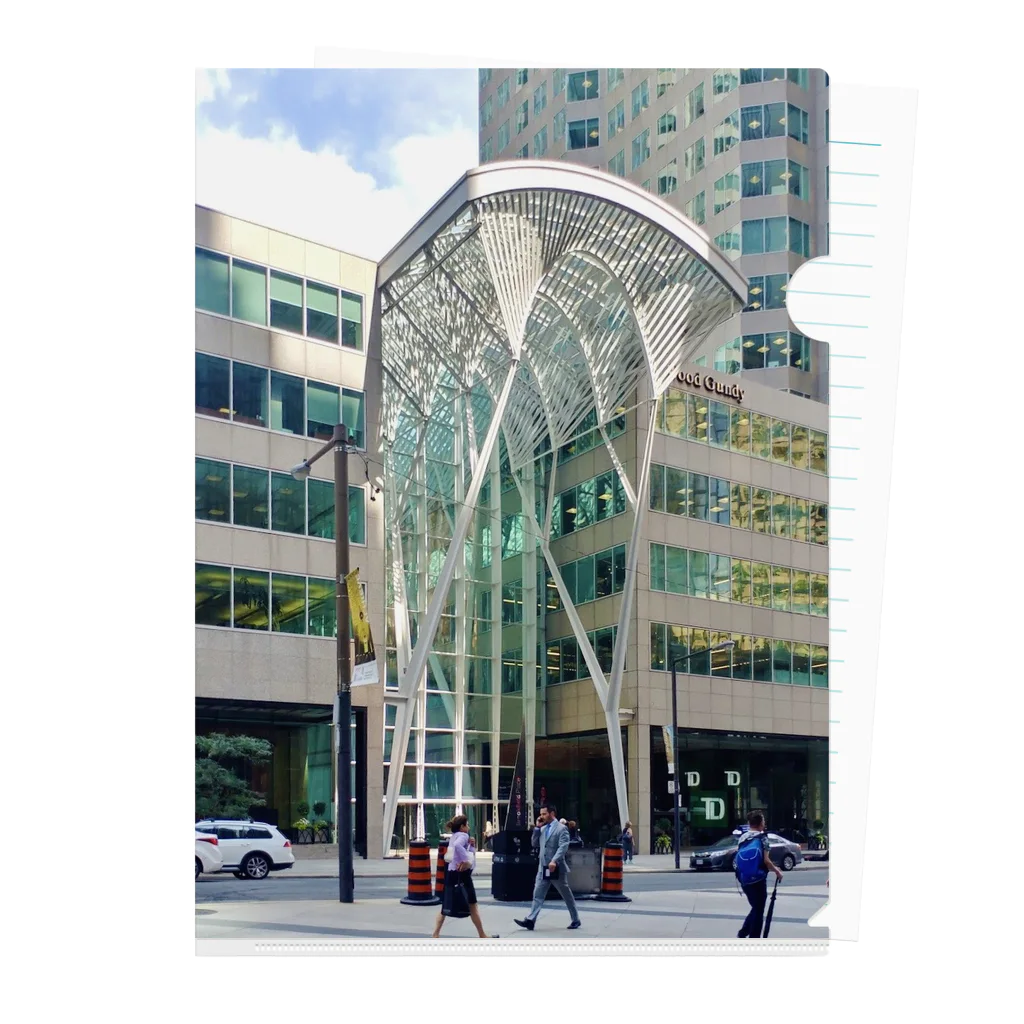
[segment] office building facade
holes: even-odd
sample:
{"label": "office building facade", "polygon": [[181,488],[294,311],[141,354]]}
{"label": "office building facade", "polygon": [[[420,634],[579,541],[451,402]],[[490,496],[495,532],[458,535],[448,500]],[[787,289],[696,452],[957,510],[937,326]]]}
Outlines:
{"label": "office building facade", "polygon": [[[377,489],[380,477],[379,439],[380,377],[379,346],[371,323],[376,267],[373,262],[196,206],[196,454],[196,732],[252,735],[270,741],[274,752],[269,764],[244,768],[251,789],[266,796],[261,815],[288,829],[299,817],[299,804],[309,804],[308,818],[333,819],[335,775],[331,720],[336,683],[336,647],[333,461],[316,462],[308,481],[296,481],[288,471],[318,449],[342,420],[370,462],[349,456],[351,565],[360,569],[373,632],[383,636],[383,503]],[[380,686],[353,690],[354,843],[364,855],[379,856],[383,706]]]}

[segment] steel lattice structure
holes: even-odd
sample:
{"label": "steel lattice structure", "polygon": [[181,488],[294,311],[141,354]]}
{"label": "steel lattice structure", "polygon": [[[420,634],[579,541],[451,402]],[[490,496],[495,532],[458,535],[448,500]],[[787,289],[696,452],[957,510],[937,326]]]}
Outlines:
{"label": "steel lattice structure", "polygon": [[[398,704],[385,802],[383,852],[390,847],[413,717],[423,710],[428,673],[461,754],[463,734],[480,725],[468,661],[482,651],[500,673],[502,656],[492,635],[488,653],[477,603],[503,607],[500,478],[499,449],[503,449],[522,504],[522,709],[528,740],[528,792],[532,792],[532,744],[536,719],[536,668],[538,551],[559,592],[605,712],[620,819],[628,818],[618,710],[641,529],[653,437],[655,401],[713,328],[743,306],[747,282],[701,231],[666,204],[619,178],[567,164],[518,161],[470,170],[379,264],[381,326],[389,594],[399,687],[387,700]],[[551,553],[551,516],[559,452],[593,415],[635,515],[611,673],[603,673]],[[605,426],[625,409],[636,407],[639,427],[645,408],[636,404],[638,390],[646,396],[647,442],[632,482],[612,446]],[[493,692],[487,728],[497,740],[514,732],[500,692]],[[458,769],[453,803],[465,798]],[[498,756],[494,755],[492,793],[497,793]],[[455,620],[439,640],[438,629],[445,618]]]}

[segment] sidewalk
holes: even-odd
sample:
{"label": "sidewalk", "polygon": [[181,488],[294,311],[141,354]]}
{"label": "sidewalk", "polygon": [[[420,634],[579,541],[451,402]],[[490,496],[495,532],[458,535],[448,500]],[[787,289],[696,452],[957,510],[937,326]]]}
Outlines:
{"label": "sidewalk", "polygon": [[[200,953],[233,954],[256,952],[252,942],[297,942],[295,951],[326,952],[372,943],[376,953],[390,945],[440,952],[550,951],[553,943],[566,948],[648,940],[726,940],[736,949],[736,932],[750,907],[725,879],[716,888],[634,893],[629,903],[578,901],[583,928],[568,932],[565,908],[553,905],[544,909],[533,933],[518,928],[512,920],[523,916],[528,904],[496,902],[481,885],[477,893],[485,929],[502,937],[492,944],[477,939],[470,920],[448,920],[439,943],[428,939],[438,908],[402,905],[398,898],[357,899],[350,905],[331,900],[272,901],[196,904],[196,940],[220,940],[199,946]],[[807,920],[828,902],[828,892],[819,874],[791,872],[780,887],[770,938],[800,945],[802,952],[824,952],[827,930],[809,925]],[[283,944],[273,952],[290,952]]]}
{"label": "sidewalk", "polygon": [[[338,871],[336,848],[333,858],[297,856],[294,867],[274,874],[276,878],[338,877]],[[365,860],[356,856],[354,864],[355,878],[407,878],[408,863],[405,858],[391,858],[383,860]],[[644,873],[675,873],[674,857],[670,855],[649,855],[635,855],[632,862],[625,864],[624,869],[625,874]],[[488,852],[478,852],[475,877],[491,877],[492,854]],[[691,850],[681,850],[681,871],[691,871],[688,865]],[[819,863],[808,863],[804,861],[794,871],[824,866]],[[436,871],[436,850],[431,850],[431,870]]]}

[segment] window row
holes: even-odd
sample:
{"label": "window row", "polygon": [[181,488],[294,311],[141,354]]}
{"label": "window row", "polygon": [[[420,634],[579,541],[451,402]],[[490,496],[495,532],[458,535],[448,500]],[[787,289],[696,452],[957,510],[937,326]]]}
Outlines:
{"label": "window row", "polygon": [[[559,466],[571,459],[602,446],[603,441],[597,421],[596,409],[591,409],[578,428],[579,432],[575,438],[559,449]],[[626,417],[623,411],[606,425],[606,429],[609,439],[614,438],[625,432],[626,426]]]}
{"label": "window row", "polygon": [[[333,580],[219,565],[195,563],[195,625],[217,626],[323,637],[337,637],[336,596]],[[363,591],[365,600],[365,584],[361,584]]]}
{"label": "window row", "polygon": [[784,216],[743,221],[741,227],[742,254],[747,255],[789,251],[808,258],[811,257],[810,225],[795,218]]}
{"label": "window row", "polygon": [[335,424],[344,423],[355,445],[365,449],[365,396],[363,392],[296,376],[263,367],[196,352],[196,413],[277,431],[324,440],[331,439]]}
{"label": "window row", "polygon": [[793,160],[785,159],[774,160],[749,162],[741,164],[742,197],[747,198],[771,195],[789,195],[810,201],[809,170]]}
{"label": "window row", "polygon": [[654,511],[677,515],[797,541],[824,545],[828,543],[828,504],[808,499],[673,467],[652,465],[649,506]]}
{"label": "window row", "polygon": [[785,308],[789,277],[787,273],[753,276],[748,279],[748,301],[742,312],[754,312],[763,310],[780,309]]}
{"label": "window row", "polygon": [[828,616],[828,575],[702,551],[697,551],[656,543],[650,543],[650,590],[749,605],[780,611],[823,616]]}
{"label": "window row", "polygon": [[255,324],[295,333],[319,340],[339,343],[346,348],[363,349],[363,300],[361,295],[201,248],[195,247],[196,308]]}
{"label": "window row", "polygon": [[745,68],[740,70],[740,84],[750,84],[764,82],[780,81],[785,79],[806,90],[809,85],[809,79],[808,68]]}
{"label": "window row", "polygon": [[[828,646],[691,627],[651,622],[650,627],[651,653],[651,670],[670,671],[673,663],[678,664],[677,671],[684,674],[828,688]],[[735,646],[714,651],[709,648],[728,640],[734,640]],[[695,655],[678,665],[689,654]]]}
{"label": "window row", "polygon": [[[195,457],[195,519],[333,540],[335,535],[334,482],[310,478],[299,482],[288,473],[233,464]],[[349,486],[349,539],[352,544],[366,545],[365,489]]]}
{"label": "window row", "polygon": [[[626,545],[619,545],[612,548],[560,565],[559,570],[572,604],[576,606],[622,592],[625,583],[626,561]],[[546,582],[546,611],[551,612],[561,610],[563,606],[559,592],[553,579],[548,575]]]}
{"label": "window row", "polygon": [[809,117],[808,113],[792,104],[782,103],[772,103],[741,108],[740,116],[742,141],[750,141],[767,138],[788,136],[805,144],[809,144]]}
{"label": "window row", "polygon": [[781,331],[769,334],[756,334],[737,337],[716,349],[714,357],[714,369],[729,374],[735,374],[743,370],[751,370],[784,366],[788,366],[808,372],[812,369],[811,352],[812,345],[810,339],[796,332]]}
{"label": "window row", "polygon": [[[548,686],[589,678],[591,674],[576,638],[572,636],[548,641],[546,645],[546,681]],[[615,625],[586,633],[602,672],[607,673],[611,672],[617,630]]]}
{"label": "window row", "polygon": [[565,536],[625,512],[627,503],[625,492],[617,472],[612,469],[555,495],[552,511],[552,539]]}
{"label": "window row", "polygon": [[701,395],[670,388],[659,400],[658,429],[671,434],[803,470],[827,475],[828,433],[822,431],[707,399]]}

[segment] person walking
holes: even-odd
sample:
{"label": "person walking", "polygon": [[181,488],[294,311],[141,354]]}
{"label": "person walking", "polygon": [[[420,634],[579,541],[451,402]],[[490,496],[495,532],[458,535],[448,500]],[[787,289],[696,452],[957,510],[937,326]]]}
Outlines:
{"label": "person walking", "polygon": [[450,857],[446,873],[442,907],[436,919],[432,938],[438,938],[445,918],[471,918],[480,938],[499,938],[498,934],[488,936],[483,927],[479,914],[475,889],[472,878],[472,868],[475,861],[474,841],[469,835],[468,818],[464,815],[456,815],[447,826],[451,834],[448,850]]}
{"label": "person walking", "polygon": [[738,938],[761,938],[767,893],[767,876],[769,871],[773,872],[778,880],[782,880],[782,871],[771,862],[770,851],[763,812],[751,811],[748,815],[749,828],[741,835],[735,861],[735,874],[750,905],[751,909],[737,934]]}
{"label": "person walking", "polygon": [[572,930],[582,926],[574,897],[568,883],[568,866],[564,857],[569,845],[569,832],[565,825],[558,821],[554,804],[546,804],[541,811],[542,828],[539,844],[539,862],[535,885],[533,903],[526,919],[515,919],[514,923],[530,931],[534,930],[536,919],[542,908],[549,889],[552,884],[564,900],[571,918],[568,929]]}
{"label": "person walking", "polygon": [[633,858],[634,839],[631,822],[627,821],[620,837],[623,848],[623,858],[624,862],[632,862]]}

